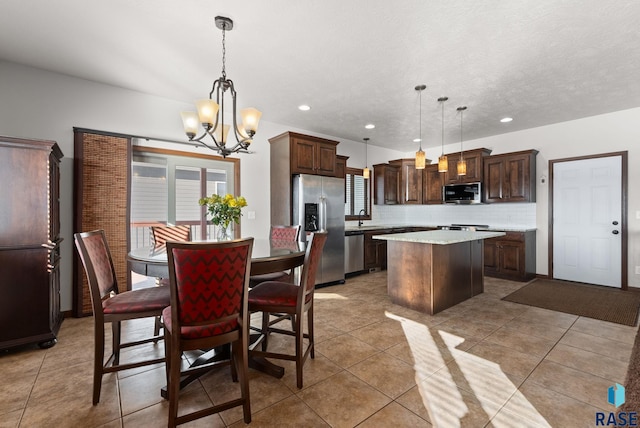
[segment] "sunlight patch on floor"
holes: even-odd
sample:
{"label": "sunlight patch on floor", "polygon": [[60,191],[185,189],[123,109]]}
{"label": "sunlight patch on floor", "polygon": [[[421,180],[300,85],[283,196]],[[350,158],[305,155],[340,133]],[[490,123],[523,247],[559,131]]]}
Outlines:
{"label": "sunlight patch on floor", "polygon": [[457,349],[466,339],[435,327],[429,329],[426,325],[386,312],[386,316],[401,323],[414,360],[415,379],[424,405],[428,412],[433,425],[439,427],[453,427],[474,425],[478,423],[484,424],[493,418],[509,399],[515,400],[520,410],[519,415],[525,416],[527,420],[544,427],[551,427],[544,418],[517,388],[508,376],[502,370],[499,364]]}

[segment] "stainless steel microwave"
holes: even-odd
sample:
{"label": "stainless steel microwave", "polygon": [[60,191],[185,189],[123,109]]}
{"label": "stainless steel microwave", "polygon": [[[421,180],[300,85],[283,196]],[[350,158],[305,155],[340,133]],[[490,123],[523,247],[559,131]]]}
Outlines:
{"label": "stainless steel microwave", "polygon": [[478,204],[482,202],[482,186],[480,182],[472,182],[474,183],[454,184],[448,184],[443,186],[443,202],[450,204]]}

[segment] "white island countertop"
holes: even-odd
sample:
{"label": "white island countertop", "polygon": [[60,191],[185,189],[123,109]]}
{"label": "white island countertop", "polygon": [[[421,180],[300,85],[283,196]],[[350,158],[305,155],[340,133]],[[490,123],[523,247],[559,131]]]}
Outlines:
{"label": "white island countertop", "polygon": [[377,235],[373,236],[372,239],[377,239],[391,241],[398,241],[430,244],[445,245],[464,242],[497,237],[507,235],[503,232],[483,231],[468,231],[446,230],[435,230],[431,231],[413,232],[404,233]]}

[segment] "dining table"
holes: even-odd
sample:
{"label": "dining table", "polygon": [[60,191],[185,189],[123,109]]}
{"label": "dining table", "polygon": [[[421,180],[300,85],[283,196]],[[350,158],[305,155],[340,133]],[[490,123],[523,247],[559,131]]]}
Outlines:
{"label": "dining table", "polygon": [[[305,256],[306,244],[303,242],[274,240],[266,238],[254,238],[254,242],[251,257],[250,275],[259,275],[293,269],[303,265]],[[148,246],[132,249],[127,256],[129,267],[133,272],[146,276],[161,278],[169,278],[168,260],[165,248],[158,249]],[[264,358],[250,357],[248,366],[275,377],[280,378],[284,375],[284,368],[272,363]],[[228,359],[230,353],[228,347],[223,347],[219,349],[204,350],[200,356],[193,361],[192,366],[208,364],[214,361]],[[180,383],[182,388],[192,382],[196,377],[183,377]],[[250,344],[256,341],[259,336],[254,334],[250,338]],[[162,397],[167,398],[166,386],[161,391]],[[199,242],[212,242],[210,241],[195,241]]]}

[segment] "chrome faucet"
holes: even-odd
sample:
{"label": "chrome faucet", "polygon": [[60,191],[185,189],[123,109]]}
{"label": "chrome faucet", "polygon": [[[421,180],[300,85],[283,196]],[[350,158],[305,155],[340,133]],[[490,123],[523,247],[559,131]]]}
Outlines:
{"label": "chrome faucet", "polygon": [[362,226],[363,222],[361,216],[363,213],[366,214],[366,211],[363,207],[358,214],[358,227]]}

